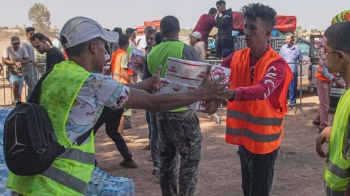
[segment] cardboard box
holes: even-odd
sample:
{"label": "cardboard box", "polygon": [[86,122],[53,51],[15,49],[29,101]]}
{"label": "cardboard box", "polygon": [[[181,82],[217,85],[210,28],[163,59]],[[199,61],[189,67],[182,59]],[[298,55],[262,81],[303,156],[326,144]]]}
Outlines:
{"label": "cardboard box", "polygon": [[134,47],[132,47],[130,57],[129,64],[129,68],[137,72],[142,72],[143,66],[138,66],[138,64],[143,64],[144,62],[144,53],[143,51],[138,49]]}
{"label": "cardboard box", "polygon": [[221,77],[225,77],[225,79],[220,83],[228,83],[230,81],[231,69],[223,67],[219,65],[212,65],[211,72],[211,78],[215,80],[219,79]]}
{"label": "cardboard box", "polygon": [[179,82],[192,85],[199,86],[206,75],[208,66],[211,67],[211,64],[200,62],[191,61],[179,59],[169,57],[168,60],[167,68],[166,72],[165,79]]}
{"label": "cardboard box", "polygon": [[[173,81],[162,78],[161,78],[158,92],[162,94],[167,93],[187,92],[189,92],[197,89],[199,87],[197,86],[191,85]],[[199,101],[188,106],[184,106],[195,111],[199,111],[207,109],[202,106],[202,104],[205,102],[203,101]]]}

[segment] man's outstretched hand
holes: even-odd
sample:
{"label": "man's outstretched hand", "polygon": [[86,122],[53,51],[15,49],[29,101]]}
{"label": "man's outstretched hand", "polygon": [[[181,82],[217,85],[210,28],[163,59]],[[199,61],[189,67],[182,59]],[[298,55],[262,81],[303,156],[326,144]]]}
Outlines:
{"label": "man's outstretched hand", "polygon": [[316,140],[316,151],[317,153],[320,157],[325,158],[327,155],[327,153],[323,151],[322,145],[326,142],[329,142],[331,134],[332,128],[333,127],[328,127],[324,129],[319,135]]}
{"label": "man's outstretched hand", "polygon": [[162,65],[160,65],[152,77],[150,78],[152,86],[152,90],[155,92],[157,92],[159,88],[160,80],[160,74],[162,70]]}
{"label": "man's outstretched hand", "polygon": [[220,84],[220,82],[222,82],[224,78],[225,77],[221,77],[219,80],[213,81],[210,76],[211,70],[208,66],[206,76],[202,82],[198,89],[199,90],[201,91],[202,99],[206,101],[217,100],[225,101],[228,93],[228,89],[225,87],[227,87],[231,84],[230,83]]}

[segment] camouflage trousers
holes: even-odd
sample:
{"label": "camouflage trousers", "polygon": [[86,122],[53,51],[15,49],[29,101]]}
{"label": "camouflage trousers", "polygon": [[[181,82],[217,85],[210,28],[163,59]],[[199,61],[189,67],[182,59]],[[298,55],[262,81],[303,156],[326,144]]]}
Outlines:
{"label": "camouflage trousers", "polygon": [[[163,196],[172,196],[183,195],[190,196],[194,195],[195,190],[198,178],[198,167],[201,156],[201,142],[203,138],[199,124],[199,120],[193,111],[185,111],[176,113],[162,112],[157,114],[157,120],[160,142],[159,146],[160,148],[160,183],[161,191]],[[178,161],[176,161],[177,153],[181,156],[178,178],[179,180],[179,194],[177,190],[177,165]]]}

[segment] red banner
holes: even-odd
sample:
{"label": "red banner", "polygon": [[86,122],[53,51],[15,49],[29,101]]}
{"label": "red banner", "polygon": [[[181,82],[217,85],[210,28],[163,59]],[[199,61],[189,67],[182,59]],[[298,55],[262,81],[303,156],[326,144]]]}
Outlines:
{"label": "red banner", "polygon": [[[274,30],[275,29],[282,32],[293,32],[296,30],[297,20],[295,16],[291,16],[277,15],[276,18],[276,25],[274,26]],[[233,26],[234,30],[243,30],[244,28],[244,17],[242,12],[233,12]]]}

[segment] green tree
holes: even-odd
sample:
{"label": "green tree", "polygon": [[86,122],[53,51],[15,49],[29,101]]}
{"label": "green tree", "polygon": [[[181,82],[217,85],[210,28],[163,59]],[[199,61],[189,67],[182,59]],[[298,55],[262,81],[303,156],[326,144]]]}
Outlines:
{"label": "green tree", "polygon": [[32,22],[33,27],[39,32],[41,32],[45,34],[49,32],[51,23],[50,21],[50,17],[51,15],[49,10],[43,4],[37,3],[33,5],[28,12],[28,18],[30,22]]}
{"label": "green tree", "polygon": [[298,26],[295,31],[296,36],[297,35],[300,35],[302,30],[302,27],[300,26]]}

